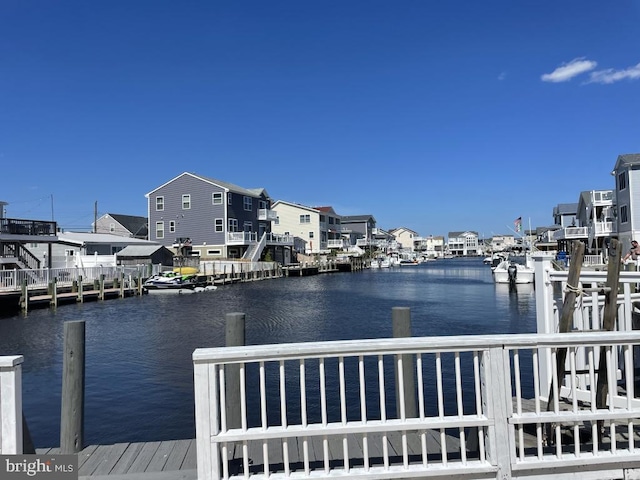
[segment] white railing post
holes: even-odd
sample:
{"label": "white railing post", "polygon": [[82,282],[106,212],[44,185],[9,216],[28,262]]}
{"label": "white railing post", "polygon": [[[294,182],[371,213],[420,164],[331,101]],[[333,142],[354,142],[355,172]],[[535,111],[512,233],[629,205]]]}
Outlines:
{"label": "white railing post", "polygon": [[212,441],[212,437],[219,433],[218,396],[217,384],[216,365],[211,363],[194,361],[195,426],[196,436],[197,480],[218,480],[220,476],[220,462],[218,444]]}
{"label": "white railing post", "polygon": [[488,461],[499,469],[495,478],[502,480],[511,480],[511,459],[515,454],[515,439],[509,426],[508,420],[512,413],[511,391],[508,352],[501,347],[494,347],[482,352],[481,369],[481,378],[483,410],[492,423],[487,429],[486,453]]}
{"label": "white railing post", "polygon": [[[555,317],[554,318],[553,284],[549,277],[549,273],[552,269],[551,261],[554,255],[544,252],[540,252],[531,256],[534,262],[537,330],[539,334],[556,332]],[[541,389],[540,393],[543,398],[548,398],[551,373],[551,363],[550,356],[541,351],[539,358],[539,367],[540,383]]]}
{"label": "white railing post", "polygon": [[17,356],[6,356],[0,357],[0,429],[0,453],[3,455],[23,453],[23,433],[22,410],[22,370],[23,356],[19,355]]}

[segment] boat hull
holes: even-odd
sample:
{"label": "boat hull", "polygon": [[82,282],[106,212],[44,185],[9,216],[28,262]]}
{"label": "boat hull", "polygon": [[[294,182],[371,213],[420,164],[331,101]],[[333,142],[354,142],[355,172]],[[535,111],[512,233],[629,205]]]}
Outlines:
{"label": "boat hull", "polygon": [[523,265],[511,263],[505,261],[498,265],[493,271],[494,282],[501,284],[525,284],[534,283],[535,276],[534,275],[534,269],[530,267]]}

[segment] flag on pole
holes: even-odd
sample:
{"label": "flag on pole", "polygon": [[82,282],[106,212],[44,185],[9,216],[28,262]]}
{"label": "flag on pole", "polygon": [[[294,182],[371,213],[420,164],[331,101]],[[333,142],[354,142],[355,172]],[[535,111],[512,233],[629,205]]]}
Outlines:
{"label": "flag on pole", "polygon": [[520,232],[522,227],[522,219],[523,218],[519,217],[514,221],[515,226],[515,230],[516,232]]}

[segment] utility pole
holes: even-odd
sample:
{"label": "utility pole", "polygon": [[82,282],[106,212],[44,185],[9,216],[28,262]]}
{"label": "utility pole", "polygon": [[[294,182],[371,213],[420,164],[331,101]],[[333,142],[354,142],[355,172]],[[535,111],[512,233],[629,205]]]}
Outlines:
{"label": "utility pole", "polygon": [[99,202],[95,201],[94,208],[94,224],[93,233],[97,233],[97,215],[98,203]]}

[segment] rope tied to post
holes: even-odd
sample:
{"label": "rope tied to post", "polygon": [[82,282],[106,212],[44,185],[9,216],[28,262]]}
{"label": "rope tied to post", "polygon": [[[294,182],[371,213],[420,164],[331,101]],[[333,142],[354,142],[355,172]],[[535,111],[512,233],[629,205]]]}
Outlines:
{"label": "rope tied to post", "polygon": [[578,298],[578,304],[579,308],[582,308],[583,304],[583,297],[585,293],[583,289],[580,285],[579,283],[579,286],[574,286],[567,283],[565,289],[565,293],[574,293]]}

